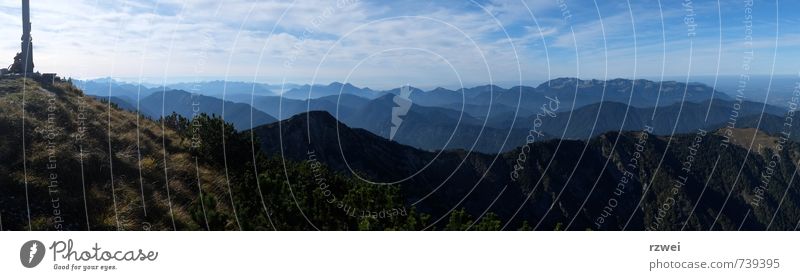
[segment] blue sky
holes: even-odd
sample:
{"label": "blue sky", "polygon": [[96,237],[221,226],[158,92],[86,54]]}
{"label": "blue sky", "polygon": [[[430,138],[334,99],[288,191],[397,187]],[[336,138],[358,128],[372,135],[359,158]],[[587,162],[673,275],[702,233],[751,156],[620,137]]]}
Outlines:
{"label": "blue sky", "polygon": [[[413,1],[324,0],[304,1],[168,0],[164,1],[34,0],[32,6],[36,65],[39,70],[80,78],[109,77],[150,83],[222,79],[280,83],[327,83],[339,81],[377,88],[393,88],[404,84],[453,87],[493,83],[502,85],[535,84],[551,78],[567,76],[585,78],[680,77],[704,75],[774,74],[798,76],[800,68],[800,3],[796,1],[755,1],[752,7],[752,29],[753,62],[744,63],[746,32],[747,1],[629,1],[543,0]],[[7,65],[19,47],[20,24],[18,0],[0,0],[0,20],[9,23],[0,26],[3,37],[13,39],[0,41],[0,58],[5,57]],[[690,19],[697,24],[691,37]]]}

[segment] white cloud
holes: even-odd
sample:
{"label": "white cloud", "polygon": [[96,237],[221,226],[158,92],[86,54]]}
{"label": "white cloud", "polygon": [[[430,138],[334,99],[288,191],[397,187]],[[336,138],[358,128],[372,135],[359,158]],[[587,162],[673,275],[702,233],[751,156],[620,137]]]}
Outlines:
{"label": "white cloud", "polygon": [[[634,65],[632,59],[633,38],[632,23],[626,5],[612,4],[601,6],[601,16],[594,6],[567,0],[570,11],[574,16],[571,22],[565,22],[556,0],[518,0],[464,1],[445,1],[299,0],[294,2],[283,0],[167,0],[163,1],[37,0],[32,5],[36,64],[39,70],[77,77],[113,76],[134,79],[143,76],[149,81],[229,76],[233,79],[254,79],[272,83],[286,79],[291,82],[307,83],[319,63],[324,61],[316,81],[323,83],[343,79],[363,59],[375,55],[356,70],[352,83],[375,87],[388,87],[407,82],[433,85],[458,83],[450,64],[463,79],[472,84],[489,83],[489,71],[494,81],[514,82],[518,79],[517,64],[521,64],[524,80],[541,79],[546,76],[577,75],[575,56],[580,56],[582,72],[599,78],[605,74],[603,31],[599,25],[601,17],[615,74],[629,73]],[[634,7],[639,61],[660,61],[662,56],[659,11],[650,2]],[[19,0],[0,0],[0,20],[9,24],[0,25],[4,38],[19,38]],[[663,10],[669,24],[666,31],[673,36],[682,32],[680,5],[671,4]],[[18,40],[2,40],[0,44],[0,61],[8,64],[19,48]],[[686,53],[686,45],[675,40],[669,50],[670,54]],[[649,64],[638,68],[652,76],[660,73],[660,67]],[[797,37],[787,36],[780,45],[794,46]],[[574,27],[578,51],[576,55],[569,24]],[[703,12],[716,11],[715,7],[703,7]],[[671,71],[680,71],[681,66],[670,66]],[[546,45],[551,63],[547,64]],[[676,54],[675,65],[682,61]],[[293,67],[284,67],[288,60]]]}

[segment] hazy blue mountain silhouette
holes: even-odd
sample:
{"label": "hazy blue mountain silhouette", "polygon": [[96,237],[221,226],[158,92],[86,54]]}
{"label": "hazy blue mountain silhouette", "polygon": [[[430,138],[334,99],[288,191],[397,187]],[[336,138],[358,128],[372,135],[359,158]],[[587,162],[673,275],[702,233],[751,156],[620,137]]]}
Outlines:
{"label": "hazy blue mountain silhouette", "polygon": [[277,119],[261,111],[254,109],[248,104],[225,101],[225,102],[218,98],[200,95],[193,96],[192,93],[180,90],[172,90],[164,92],[157,92],[153,93],[141,100],[140,107],[145,108],[141,113],[145,114],[149,113],[151,117],[156,118],[174,113],[191,119],[195,113],[205,113],[209,115],[213,115],[222,116],[226,122],[232,123],[237,130],[244,130],[261,125],[275,122]]}
{"label": "hazy blue mountain silhouette", "polygon": [[153,117],[161,115],[150,111],[150,108],[142,107],[137,108],[137,101],[128,100],[124,97],[118,96],[106,97],[108,96],[98,96],[88,95],[104,103],[110,102],[121,109],[132,112],[137,112],[143,115]]}
{"label": "hazy blue mountain silhouette", "polygon": [[[428,151],[462,149],[486,153],[504,152],[524,144],[542,105],[550,101],[546,97],[560,99],[559,111],[555,117],[544,117],[540,130],[545,136],[536,138],[542,140],[557,138],[572,139],[587,139],[611,131],[638,131],[646,125],[655,127],[655,134],[687,133],[699,128],[712,129],[724,126],[733,112],[737,112],[741,118],[759,116],[762,109],[771,116],[780,116],[786,111],[778,107],[747,101],[742,103],[740,110],[733,110],[734,102],[726,95],[701,84],[686,84],[675,82],[660,83],[643,80],[636,81],[619,79],[606,81],[560,78],[542,84],[536,88],[526,87],[503,88],[491,85],[462,89],[455,91],[439,88],[426,92],[411,86],[412,106],[398,127],[393,141]],[[277,121],[271,115],[281,120],[310,111],[326,111],[350,127],[366,129],[372,133],[388,139],[392,128],[392,109],[397,106],[393,99],[399,88],[383,92],[382,96],[372,99],[368,94],[377,94],[369,89],[360,89],[348,84],[334,83],[328,86],[319,86],[314,89],[329,90],[328,95],[307,100],[300,100],[278,96],[249,95],[243,97],[243,103],[226,102],[226,118],[239,129],[250,129],[250,103],[254,109],[253,126]],[[166,95],[168,107],[165,113],[177,112],[188,117],[192,113],[189,92],[168,91]],[[155,117],[161,116],[161,94],[148,97],[141,107],[143,114]],[[201,96],[202,111],[209,114],[221,114],[222,100],[218,98]],[[765,131],[777,131],[779,125],[768,121],[761,125]],[[577,87],[580,102],[572,109],[571,99]],[[120,98],[121,107],[130,110],[136,106]],[[519,90],[523,92],[522,102],[531,103],[526,107],[516,107],[520,100]],[[350,89],[361,94],[338,94],[341,88]],[[605,102],[599,102],[604,86],[606,93]],[[492,96],[492,107],[482,104]],[[634,102],[627,106],[633,88]],[[434,105],[456,100],[460,102],[438,106]],[[648,104],[659,104],[658,107],[642,107]],[[681,103],[685,89],[687,102]],[[582,106],[578,104],[599,101]]]}
{"label": "hazy blue mountain silhouette", "polygon": [[[703,84],[695,83],[687,84],[673,81],[657,82],[646,80],[639,80],[617,79],[605,81],[595,80],[582,80],[574,78],[557,78],[541,84],[537,87],[523,86],[517,86],[507,89],[489,85],[475,88],[453,91],[440,88],[429,92],[419,92],[412,95],[412,100],[422,105],[444,107],[453,109],[461,108],[462,104],[485,106],[490,104],[497,105],[502,105],[507,108],[519,108],[524,112],[534,108],[538,108],[548,101],[546,97],[557,98],[562,102],[561,110],[565,111],[596,103],[608,101],[629,104],[634,107],[651,107],[666,106],[683,101],[690,102],[699,102],[711,99],[732,100],[729,96]],[[472,115],[482,115],[473,110]],[[684,101],[684,90],[687,96]]]}
{"label": "hazy blue mountain silhouette", "polygon": [[[482,120],[456,110],[418,105],[413,105],[405,116],[403,116],[394,138],[397,142],[430,151],[438,150],[457,149],[473,150],[488,153],[497,153],[512,146],[502,147],[504,141],[507,137],[513,139],[524,138],[528,130],[522,129],[506,130],[485,126]],[[392,119],[392,110],[396,105],[393,99],[394,95],[386,95],[369,102],[348,117],[344,117],[340,114],[340,119],[349,126],[356,128],[363,128],[375,134],[388,139],[393,126]]]}
{"label": "hazy blue mountain silhouette", "polygon": [[366,98],[372,98],[377,97],[380,93],[368,88],[359,88],[349,83],[345,84],[335,82],[328,85],[306,85],[295,88],[285,92],[282,96],[286,98],[301,100],[311,99],[342,94],[350,94]]}
{"label": "hazy blue mountain silhouette", "polygon": [[[668,135],[673,133],[687,133],[701,128],[708,129],[715,129],[725,126],[730,121],[732,113],[736,112],[740,118],[757,116],[761,115],[764,104],[752,102],[743,102],[738,111],[734,109],[734,103],[730,101],[716,100],[711,103],[709,110],[709,101],[698,103],[688,102],[653,108],[639,108],[615,102],[606,102],[589,105],[570,112],[561,112],[554,118],[543,121],[542,129],[555,137],[570,139],[587,139],[609,131],[639,131],[647,125],[655,128],[654,133],[658,135]],[[786,112],[782,109],[768,104],[764,110],[764,115],[779,116]],[[527,120],[520,122],[522,124],[532,124],[535,118],[530,116]],[[743,122],[738,122],[737,127],[748,127]]]}
{"label": "hazy blue mountain silhouette", "polygon": [[109,78],[103,78],[99,79],[82,81],[74,81],[75,86],[82,90],[85,94],[100,97],[116,97],[134,105],[137,99],[143,98],[153,91],[156,91],[154,89],[145,85],[140,85],[120,82]]}
{"label": "hazy blue mountain silhouette", "polygon": [[227,101],[238,102],[243,103],[249,100],[253,96],[273,96],[277,95],[274,91],[279,90],[278,86],[266,84],[248,82],[228,81],[206,81],[208,82],[186,83],[181,83],[169,84],[167,87],[171,89],[180,90],[218,98],[223,98]]}
{"label": "hazy blue mountain silhouette", "polygon": [[308,100],[299,100],[281,97],[282,96],[262,96],[254,97],[251,99],[241,103],[251,104],[255,108],[279,119],[286,119],[295,115],[309,111],[327,111],[336,116],[337,107],[341,115],[346,116],[367,104],[371,100],[350,94],[344,94],[340,95],[334,95]]}

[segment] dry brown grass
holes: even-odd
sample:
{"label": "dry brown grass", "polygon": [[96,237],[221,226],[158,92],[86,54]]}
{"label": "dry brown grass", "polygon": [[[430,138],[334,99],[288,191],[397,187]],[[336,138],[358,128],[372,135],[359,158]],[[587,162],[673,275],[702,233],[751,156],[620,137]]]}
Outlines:
{"label": "dry brown grass", "polygon": [[[31,198],[32,217],[36,222],[33,229],[52,229],[53,224],[49,208],[47,187],[49,174],[56,172],[61,186],[59,195],[66,207],[71,208],[67,223],[75,229],[86,229],[85,214],[89,216],[90,229],[116,230],[118,222],[121,230],[140,230],[145,225],[152,225],[153,230],[173,230],[170,207],[178,229],[196,229],[205,228],[191,218],[189,207],[198,203],[197,172],[187,141],[182,141],[173,130],[163,130],[160,124],[130,112],[111,108],[106,104],[85,96],[68,84],[56,84],[45,88],[37,82],[0,78],[0,156],[5,158],[1,164],[8,171],[0,175],[0,200],[5,204],[14,204],[3,209],[4,213],[12,212],[21,215],[19,202],[8,201],[11,196],[18,198],[27,178]],[[199,170],[201,185],[213,195],[223,197],[224,175],[220,171],[200,165]],[[58,167],[53,171],[46,168],[53,150]],[[22,167],[22,136],[24,132],[27,170]],[[79,138],[80,114],[86,117],[82,124],[86,129],[84,138]],[[86,188],[88,212],[83,210],[83,184]],[[23,90],[25,107],[25,131],[22,130]],[[85,184],[81,179],[81,147]],[[49,147],[47,137],[52,131],[54,136]],[[142,189],[148,214],[144,215]],[[220,203],[221,210],[226,211],[231,206]],[[50,123],[47,114],[52,113]],[[170,193],[167,200],[167,185]]]}

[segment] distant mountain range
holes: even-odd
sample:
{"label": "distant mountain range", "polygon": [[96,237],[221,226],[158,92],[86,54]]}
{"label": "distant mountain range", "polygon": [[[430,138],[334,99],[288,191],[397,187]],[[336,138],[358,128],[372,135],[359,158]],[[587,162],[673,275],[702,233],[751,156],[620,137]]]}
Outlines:
{"label": "distant mountain range", "polygon": [[[441,88],[426,91],[412,87],[411,99],[417,104],[426,106],[449,107],[460,109],[464,105],[479,105],[500,104],[513,108],[538,108],[545,96],[556,97],[566,104],[572,104],[574,99],[575,107],[606,101],[629,104],[635,107],[653,107],[667,105],[683,101],[696,102],[710,99],[713,95],[715,99],[731,100],[730,97],[703,84],[695,83],[688,84],[671,81],[657,82],[646,80],[615,79],[606,81],[594,80],[582,80],[574,78],[558,78],[543,83],[536,87],[520,86],[505,88],[494,85],[487,85],[453,90]],[[155,91],[160,91],[164,88],[173,89],[239,102],[247,101],[250,97],[273,96],[282,96],[289,99],[304,100],[346,94],[368,99],[374,99],[386,94],[399,94],[399,88],[387,90],[377,90],[336,82],[326,85],[298,85],[294,84],[276,85],[246,82],[226,81],[207,81],[192,83],[176,83],[159,86],[121,82],[108,78],[74,82],[88,95],[125,97],[126,101],[144,97]],[[472,111],[471,115],[482,115]],[[685,101],[682,95],[686,92]],[[565,109],[573,107],[567,105]]]}
{"label": "distant mountain range", "polygon": [[[122,82],[109,78],[103,78],[90,80],[74,81],[75,85],[89,95],[105,97],[111,96],[116,97],[120,97],[128,101],[132,101],[143,98],[156,91],[171,90],[181,90],[194,93],[218,98],[233,101],[238,102],[249,100],[250,96],[270,96],[277,95],[281,92],[282,86],[271,85],[267,84],[246,82],[228,81],[214,81],[188,82],[168,84],[161,86],[150,84],[139,84]],[[287,90],[299,86],[292,84],[287,84]]]}
{"label": "distant mountain range", "polygon": [[[187,118],[192,118],[202,113],[214,116],[220,116],[240,130],[248,129],[257,126],[275,122],[277,119],[244,103],[236,103],[229,101],[224,102],[220,99],[202,95],[194,94],[181,90],[170,90],[162,92],[155,92],[138,101],[138,108],[136,101],[130,102],[125,100],[121,97],[111,96],[111,102],[121,109],[133,112],[138,112],[145,116],[156,119],[176,113]],[[92,96],[101,101],[109,101],[108,97],[100,96]]]}
{"label": "distant mountain range", "polygon": [[[555,138],[576,139],[588,139],[610,131],[625,131],[638,130],[647,125],[655,127],[654,134],[665,135],[676,133],[686,133],[700,128],[715,129],[723,126],[731,117],[731,113],[735,112],[742,118],[760,116],[763,108],[765,114],[775,117],[783,115],[786,111],[782,108],[746,101],[738,104],[726,99],[724,94],[716,92],[716,96],[724,99],[704,100],[700,97],[711,92],[705,87],[699,86],[688,90],[686,96],[692,96],[691,101],[672,103],[658,107],[638,107],[610,101],[591,104],[568,111],[561,110],[553,117],[543,118],[541,132],[547,136],[538,138],[544,140]],[[491,111],[488,118],[481,115],[475,116],[455,109],[414,104],[404,117],[394,140],[400,143],[430,151],[452,149],[472,150],[485,153],[494,153],[507,151],[525,143],[525,139],[536,120],[536,114],[503,111],[496,113]],[[387,95],[370,101],[350,94],[342,95],[339,104],[334,96],[302,101],[272,97],[257,98],[254,106],[272,114],[279,115],[281,119],[310,110],[318,110],[328,112],[350,127],[361,128],[388,139],[392,121],[391,109],[397,106],[393,100],[393,95]],[[412,89],[412,94],[425,94],[420,91]],[[639,102],[642,106],[648,102]],[[740,109],[734,111],[734,105]],[[561,107],[565,106],[562,100]]]}
{"label": "distant mountain range", "polygon": [[172,90],[161,93],[156,92],[141,100],[140,106],[145,108],[155,116],[159,117],[168,115],[174,112],[188,118],[192,118],[200,113],[205,113],[211,115],[222,116],[223,119],[232,124],[238,129],[248,129],[252,127],[275,122],[277,119],[246,104],[227,101],[223,102],[221,99],[200,95],[193,94],[182,90]]}
{"label": "distant mountain range", "polygon": [[282,95],[285,98],[303,100],[312,99],[343,94],[348,94],[358,96],[365,98],[374,98],[382,95],[382,93],[368,88],[359,88],[349,83],[345,84],[335,82],[326,86],[320,85],[306,85],[291,89]]}
{"label": "distant mountain range", "polygon": [[[542,84],[535,88],[521,87],[506,89],[496,86],[482,86],[455,91],[439,88],[427,92],[410,86],[410,99],[412,104],[399,125],[393,138],[389,132],[394,127],[392,111],[397,105],[394,98],[400,89],[378,92],[348,84],[334,83],[327,86],[303,86],[289,91],[283,96],[258,95],[242,96],[242,103],[224,102],[218,98],[173,90],[152,93],[143,98],[138,106],[142,114],[156,119],[175,112],[190,119],[196,112],[221,116],[224,103],[226,121],[230,122],[240,131],[311,111],[326,111],[351,127],[365,129],[379,136],[421,149],[430,151],[460,149],[489,153],[505,152],[523,144],[543,106],[554,100],[559,101],[554,116],[541,118],[540,136],[536,141],[557,138],[585,140],[607,132],[639,130],[646,125],[655,127],[654,133],[660,135],[689,132],[699,128],[714,129],[724,126],[732,111],[736,111],[742,117],[761,115],[761,110],[772,116],[780,116],[786,112],[783,108],[745,101],[739,106],[727,95],[700,84],[686,84],[675,82],[660,83],[644,80],[614,80],[606,81],[560,78]],[[136,103],[122,97],[112,96],[112,101],[124,109],[135,111]],[[212,82],[205,89],[222,88],[222,82]],[[312,99],[298,100],[308,96],[309,89],[313,92]],[[162,109],[162,97],[167,105]],[[735,104],[740,110],[732,110]]]}

